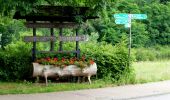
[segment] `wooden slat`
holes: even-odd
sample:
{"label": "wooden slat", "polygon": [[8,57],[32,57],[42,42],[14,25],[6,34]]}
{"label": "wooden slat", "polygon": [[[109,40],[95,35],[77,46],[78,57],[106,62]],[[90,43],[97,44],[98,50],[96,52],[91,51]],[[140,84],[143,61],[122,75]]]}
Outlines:
{"label": "wooden slat", "polygon": [[77,53],[79,51],[74,50],[72,51],[35,51],[38,53]]}
{"label": "wooden slat", "polygon": [[89,38],[85,35],[80,35],[82,36],[61,36],[58,38],[60,42],[61,41],[71,41],[69,42],[76,41],[87,41],[88,39]]}
{"label": "wooden slat", "polygon": [[78,26],[76,23],[34,23],[26,22],[25,25],[27,28],[74,28]]}
{"label": "wooden slat", "polygon": [[54,36],[25,36],[23,40],[25,41],[23,42],[43,42],[52,41],[56,41],[57,38]]}
{"label": "wooden slat", "polygon": [[41,42],[56,41],[57,39],[61,42],[62,41],[66,42],[67,41],[73,42],[76,41],[87,41],[88,39],[89,38],[85,35],[80,35],[82,36],[59,36],[58,38],[55,36],[25,36],[23,40],[25,42]]}

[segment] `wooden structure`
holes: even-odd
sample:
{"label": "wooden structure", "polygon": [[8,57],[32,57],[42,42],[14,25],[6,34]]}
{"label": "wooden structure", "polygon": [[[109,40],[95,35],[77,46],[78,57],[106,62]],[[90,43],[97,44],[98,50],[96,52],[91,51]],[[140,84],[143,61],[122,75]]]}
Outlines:
{"label": "wooden structure", "polygon": [[[80,40],[84,40],[81,37],[77,37],[79,36],[78,32],[79,28],[79,24],[78,24],[76,19],[79,17],[80,18],[85,22],[88,19],[92,19],[99,18],[96,16],[91,16],[90,13],[91,9],[87,7],[80,7],[62,6],[40,6],[33,8],[37,10],[33,11],[26,15],[21,15],[21,14],[18,10],[15,14],[13,18],[16,19],[26,19],[26,21],[25,26],[33,29],[33,37],[26,37],[25,40],[27,42],[31,42],[33,43],[32,54],[33,62],[36,58],[36,53],[75,53],[78,58],[80,54],[79,43]],[[76,45],[76,46],[75,50],[71,51],[64,51],[63,48],[63,41],[66,41],[70,39],[64,39],[67,38],[63,36],[63,28],[74,28],[76,31],[76,36],[75,38],[80,38],[82,39],[75,39]],[[50,51],[37,51],[36,48],[36,42],[42,42],[49,41],[51,41],[50,45]],[[38,37],[36,36],[36,32],[37,28],[49,28],[50,30],[50,36],[48,37]],[[60,36],[59,43],[59,50],[55,51],[54,48],[54,43],[57,39],[54,35],[54,28],[58,28],[59,30],[59,38]],[[72,40],[74,40],[73,38],[75,37],[73,37]]]}

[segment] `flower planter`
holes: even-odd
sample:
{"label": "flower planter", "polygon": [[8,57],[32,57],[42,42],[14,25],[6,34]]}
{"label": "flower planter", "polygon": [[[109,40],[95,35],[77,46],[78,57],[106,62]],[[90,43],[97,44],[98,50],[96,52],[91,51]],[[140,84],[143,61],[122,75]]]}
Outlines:
{"label": "flower planter", "polygon": [[72,75],[70,76],[81,76],[88,77],[88,80],[91,85],[91,81],[90,78],[92,75],[96,75],[97,71],[97,67],[96,63],[90,64],[89,66],[82,68],[81,68],[76,65],[69,65],[62,68],[63,67],[52,65],[44,65],[37,63],[33,63],[33,77],[36,77],[41,76],[45,78],[46,84],[47,86],[47,78],[50,77],[57,77],[68,76]]}

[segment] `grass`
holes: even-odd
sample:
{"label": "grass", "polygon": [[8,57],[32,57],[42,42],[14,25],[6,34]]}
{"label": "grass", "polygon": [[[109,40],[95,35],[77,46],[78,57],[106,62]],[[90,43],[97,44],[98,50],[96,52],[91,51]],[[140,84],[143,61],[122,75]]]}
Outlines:
{"label": "grass", "polygon": [[153,82],[157,81],[170,80],[170,60],[166,60],[168,61],[153,61],[137,62],[133,63],[133,66],[135,70],[136,78],[136,83],[140,83]]}
{"label": "grass", "polygon": [[[51,92],[66,91],[75,90],[86,89],[99,88],[106,87],[110,87],[122,84],[120,82],[119,84],[115,83],[113,84],[111,81],[107,80],[96,80],[90,85],[87,83],[52,83],[50,81],[48,87],[47,85],[46,87],[44,83],[34,83],[26,81],[24,82],[0,82],[0,95],[9,94],[23,94],[38,93]],[[136,82],[134,83],[142,83],[159,81],[166,80],[170,80],[170,60],[166,60],[168,61],[153,61],[137,62],[133,63],[133,66],[135,70],[136,78]]]}
{"label": "grass", "polygon": [[95,82],[94,80],[92,84],[86,83],[49,83],[48,87],[47,85],[46,87],[44,83],[38,83],[24,82],[20,83],[12,82],[0,82],[0,95],[7,94],[25,94],[36,93],[53,92],[63,91],[76,90],[84,89],[99,88],[111,86],[113,86],[113,84],[109,83],[104,82],[106,81],[100,80],[96,80]]}

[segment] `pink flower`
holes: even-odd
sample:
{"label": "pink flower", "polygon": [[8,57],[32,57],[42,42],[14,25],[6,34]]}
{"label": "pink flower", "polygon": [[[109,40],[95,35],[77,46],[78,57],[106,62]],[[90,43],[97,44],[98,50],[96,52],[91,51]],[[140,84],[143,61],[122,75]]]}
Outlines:
{"label": "pink flower", "polygon": [[50,61],[50,57],[47,57],[46,60],[49,61]]}
{"label": "pink flower", "polygon": [[65,58],[62,58],[62,62],[66,61],[65,60]]}
{"label": "pink flower", "polygon": [[54,61],[57,61],[58,59],[59,58],[54,58]]}

